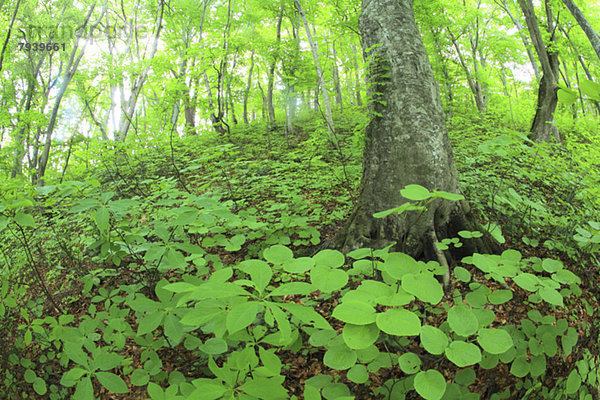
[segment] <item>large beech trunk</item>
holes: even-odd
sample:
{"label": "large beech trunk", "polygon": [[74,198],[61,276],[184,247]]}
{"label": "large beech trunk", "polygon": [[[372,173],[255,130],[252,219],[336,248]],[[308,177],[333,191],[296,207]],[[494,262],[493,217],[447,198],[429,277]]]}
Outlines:
{"label": "large beech trunk", "polygon": [[[347,251],[362,247],[380,248],[397,241],[396,249],[418,258],[439,259],[434,243],[448,237],[455,237],[459,230],[476,230],[477,226],[466,201],[454,202],[438,200],[431,203],[426,212],[419,216],[412,210],[404,220],[395,213],[383,219],[373,218],[374,213],[399,206],[408,200],[401,196],[400,190],[410,184],[417,184],[432,190],[460,193],[458,178],[446,128],[438,87],[414,19],[411,0],[363,0],[359,24],[363,39],[363,45],[371,57],[371,66],[367,74],[372,100],[373,117],[366,130],[366,145],[363,157],[363,171],[359,199],[346,225],[333,240],[332,247]],[[481,240],[466,240],[463,253],[475,251],[485,252],[496,250],[495,243],[486,234]]]}

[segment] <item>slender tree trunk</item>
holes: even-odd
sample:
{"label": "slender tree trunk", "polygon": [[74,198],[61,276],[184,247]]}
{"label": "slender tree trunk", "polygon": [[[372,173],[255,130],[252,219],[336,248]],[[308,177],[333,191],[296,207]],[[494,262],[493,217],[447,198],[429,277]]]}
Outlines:
{"label": "slender tree trunk", "polygon": [[243,119],[245,124],[248,125],[249,122],[248,117],[248,112],[247,107],[248,103],[249,95],[252,85],[252,77],[254,66],[254,57],[255,53],[253,49],[251,54],[250,63],[251,61],[246,87],[244,92],[243,105]]}
{"label": "slender tree trunk", "polygon": [[541,77],[538,64],[532,51],[530,42],[520,20],[514,15],[510,8],[506,0],[502,0],[502,3],[497,2],[503,9],[507,14],[517,29],[520,38],[523,43],[531,65],[533,69],[537,80],[539,81]]}
{"label": "slender tree trunk", "polygon": [[[549,52],[543,40],[533,6],[531,0],[519,0],[519,4],[525,16],[528,29],[542,67],[542,71],[543,75],[539,85],[536,112],[530,132],[530,138],[537,142],[542,142],[554,140],[560,141],[560,136],[554,120],[554,112],[558,101],[557,94],[558,87],[556,86],[558,75],[559,62],[557,53]],[[547,25],[549,32],[553,34],[553,23],[548,2],[546,2]]]}
{"label": "slender tree trunk", "polygon": [[340,111],[343,112],[343,100],[341,87],[340,80],[339,71],[337,65],[337,54],[335,44],[335,40],[332,44],[332,63],[333,61],[332,67],[333,79],[336,97],[336,104],[340,107]]}
{"label": "slender tree trunk", "polygon": [[271,63],[269,69],[267,87],[267,94],[266,98],[269,120],[269,125],[272,127],[275,121],[275,112],[273,104],[274,73],[277,63],[279,56],[279,48],[281,37],[281,28],[283,17],[284,9],[282,5],[279,11],[279,15],[277,20],[276,31],[276,47],[273,53]]}
{"label": "slender tree trunk", "polygon": [[356,47],[353,45],[351,45],[352,63],[353,61],[355,76],[355,88],[354,88],[356,95],[357,106],[362,106],[361,90],[361,83],[360,70],[357,59],[356,51]]}
{"label": "slender tree trunk", "polygon": [[305,13],[299,0],[294,0],[297,9],[302,19],[311,49],[319,83],[321,87],[321,91],[324,109],[325,109],[325,118],[330,138],[337,147],[337,140],[336,140],[334,124],[332,115],[331,106],[326,84],[324,80],[322,68],[320,62],[317,42],[313,38]]}
{"label": "slender tree trunk", "polygon": [[588,38],[598,57],[600,60],[600,35],[595,31],[591,25],[587,20],[581,11],[576,5],[573,0],[563,0],[563,2],[569,10]]}
{"label": "slender tree trunk", "polygon": [[[108,0],[105,0],[103,7],[97,20],[90,28],[86,39],[78,55],[76,56],[78,50],[77,39],[71,52],[69,62],[67,66],[67,70],[56,97],[45,133],[46,137],[42,154],[40,157],[36,176],[37,186],[44,186],[43,176],[44,177],[49,159],[51,144],[61,102],[67,88],[71,81],[85,52],[87,46],[94,31],[100,22],[107,8],[107,4]],[[93,4],[87,16],[83,26],[86,27],[95,8],[95,4]]]}
{"label": "slender tree trunk", "polygon": [[[430,259],[439,259],[436,243],[444,238],[453,237],[461,229],[478,229],[466,201],[452,202],[445,200],[436,200],[429,204],[425,213],[408,212],[405,220],[396,214],[381,219],[373,218],[374,213],[400,206],[407,201],[400,193],[401,189],[410,184],[419,184],[430,190],[441,190],[460,194],[457,173],[447,132],[437,84],[413,16],[412,0],[363,0],[359,24],[362,35],[364,49],[370,53],[371,63],[367,73],[374,115],[366,130],[366,144],[363,157],[363,171],[358,201],[346,225],[333,241],[333,247],[347,251],[362,247],[381,248],[396,241],[396,248],[415,257]],[[484,240],[466,242],[466,251],[493,249],[493,242],[485,235]]]}

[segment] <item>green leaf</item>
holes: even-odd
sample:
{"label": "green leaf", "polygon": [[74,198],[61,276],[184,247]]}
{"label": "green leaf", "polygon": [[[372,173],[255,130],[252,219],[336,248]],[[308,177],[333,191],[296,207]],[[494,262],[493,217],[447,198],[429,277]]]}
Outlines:
{"label": "green leaf", "polygon": [[570,105],[574,104],[577,100],[578,96],[577,97],[577,92],[571,89],[565,88],[560,88],[557,93],[558,100],[566,105]]}
{"label": "green leaf", "polygon": [[538,277],[530,273],[521,273],[513,278],[516,284],[525,290],[533,292],[536,291],[541,284]]}
{"label": "green leaf", "polygon": [[270,400],[284,400],[290,398],[284,387],[282,386],[278,377],[271,378],[263,377],[256,377],[253,379],[247,379],[243,385],[238,388],[246,393],[259,399]]}
{"label": "green leaf", "polygon": [[75,367],[63,374],[60,381],[61,385],[68,387],[74,386],[80,379],[83,376],[89,372],[79,367]]}
{"label": "green leaf", "polygon": [[442,191],[434,190],[433,195],[432,197],[437,198],[442,198],[447,200],[454,201],[464,200],[465,198],[463,195],[459,194]]}
{"label": "green leaf", "polygon": [[513,295],[512,291],[510,290],[502,289],[500,290],[496,290],[492,291],[492,293],[488,295],[488,299],[491,304],[497,305],[502,304],[512,299]]}
{"label": "green leaf", "polygon": [[46,394],[47,390],[46,382],[41,378],[37,376],[33,383],[33,387],[35,392],[40,395],[42,395]]}
{"label": "green leaf", "polygon": [[215,355],[222,354],[226,352],[228,348],[227,342],[220,338],[208,338],[199,348],[200,350],[208,354]]}
{"label": "green leaf", "polygon": [[367,325],[375,322],[375,315],[376,315],[374,307],[367,303],[354,301],[344,301],[335,308],[332,314],[333,317],[344,322],[356,325]]}
{"label": "green leaf", "polygon": [[561,294],[556,290],[552,288],[547,287],[543,287],[537,292],[543,300],[553,305],[558,306],[564,306],[563,302],[563,298]]}
{"label": "green leaf", "polygon": [[314,291],[315,289],[313,285],[309,283],[305,282],[289,282],[291,283],[280,284],[277,288],[270,292],[268,296],[275,296],[298,295],[307,295]]}
{"label": "green leaf", "polygon": [[568,394],[572,394],[576,393],[579,389],[581,385],[581,377],[575,368],[570,373],[567,379],[566,388],[566,393]]}
{"label": "green leaf", "polygon": [[344,345],[340,346],[336,346],[328,349],[325,354],[323,358],[323,363],[327,366],[333,369],[340,370],[345,370],[355,365],[357,360],[357,356],[356,351],[351,349]]}
{"label": "green leaf", "polygon": [[439,303],[443,296],[443,289],[441,284],[435,278],[431,272],[422,272],[418,274],[406,274],[402,280],[402,288],[407,292],[414,295],[421,300],[425,302],[428,302],[434,305]]}
{"label": "green leaf", "polygon": [[258,312],[258,303],[251,301],[249,302],[239,303],[232,307],[228,314],[227,313],[226,324],[227,329],[230,333],[234,333],[249,326],[255,319]]}
{"label": "green leaf", "polygon": [[478,320],[477,318],[470,308],[464,305],[456,305],[448,311],[447,319],[451,329],[459,335],[462,336],[467,337],[475,333],[479,326]]}
{"label": "green leaf", "polygon": [[192,399],[214,400],[219,399],[227,392],[228,388],[220,384],[216,383],[216,381],[212,382],[202,381],[195,381],[194,386],[198,388],[192,392],[187,398]]}
{"label": "green leaf", "polygon": [[466,387],[474,383],[476,379],[476,375],[475,371],[471,368],[465,368],[458,371],[457,372],[454,379],[455,382]]}
{"label": "green leaf", "polygon": [[[265,262],[258,260],[245,260],[240,265],[240,269],[244,272],[250,275],[252,282],[254,282],[256,288],[258,292],[262,294],[262,293],[266,287],[270,282],[273,276],[273,272],[271,267]],[[282,246],[283,248],[288,249]]]}
{"label": "green leaf", "polygon": [[368,348],[370,346],[378,339],[380,331],[376,324],[364,325],[360,325],[346,324],[343,329],[342,334],[344,340],[347,346],[351,349],[359,350]]}
{"label": "green leaf", "polygon": [[113,373],[107,372],[96,372],[95,375],[99,382],[108,390],[113,393],[128,393],[128,389],[126,383],[120,377]]}
{"label": "green leaf", "polygon": [[100,233],[104,235],[108,230],[110,215],[108,209],[107,209],[103,207],[98,209],[97,210],[95,214],[94,219],[94,220],[100,232]]}
{"label": "green leaf", "polygon": [[314,261],[316,266],[325,266],[333,268],[337,268],[343,265],[345,261],[345,258],[343,254],[336,250],[326,249],[320,251],[312,257]]}
{"label": "green leaf", "polygon": [[453,341],[445,350],[445,354],[447,358],[455,364],[460,367],[464,367],[475,364],[481,361],[482,357],[480,349],[475,345],[471,343],[467,343],[462,341]]}
{"label": "green leaf", "polygon": [[78,400],[95,400],[94,395],[93,386],[90,378],[91,377],[87,376],[78,382],[73,397]]}
{"label": "green leaf", "polygon": [[458,267],[454,267],[454,274],[458,280],[467,283],[471,280],[471,275],[469,271],[463,267],[457,266]]}
{"label": "green leaf", "polygon": [[427,325],[422,325],[420,334],[421,344],[425,350],[432,354],[437,355],[442,354],[448,345],[448,338],[446,334],[441,330],[435,327]]}
{"label": "green leaf", "polygon": [[131,384],[135,385],[136,386],[142,386],[146,385],[149,381],[149,375],[147,371],[143,369],[135,369],[132,373],[130,377]]}
{"label": "green leaf", "polygon": [[420,334],[421,325],[419,317],[412,312],[404,309],[389,309],[383,313],[377,313],[376,320],[377,326],[384,332],[392,335],[401,336],[411,336]]}
{"label": "green leaf", "polygon": [[300,258],[289,260],[282,264],[283,270],[290,273],[304,273],[310,270],[315,264],[314,258],[306,257],[300,257]]}
{"label": "green leaf", "polygon": [[324,265],[316,265],[310,272],[310,279],[315,288],[325,293],[329,293],[342,289],[348,282],[348,275],[344,270],[338,269],[333,269]]}
{"label": "green leaf", "polygon": [[427,400],[440,400],[446,391],[446,381],[443,375],[438,371],[434,369],[419,372],[415,377],[414,382],[414,386],[417,393]]}
{"label": "green leaf", "polygon": [[37,377],[36,373],[32,370],[31,369],[27,369],[24,374],[24,380],[28,383],[33,383],[34,381]]}
{"label": "green leaf", "polygon": [[325,329],[329,330],[333,329],[329,324],[326,319],[317,312],[311,307],[306,306],[294,303],[282,303],[278,305],[284,309],[290,312],[294,317],[299,319],[302,323],[310,325],[320,329]]}
{"label": "green leaf", "polygon": [[15,216],[15,221],[20,225],[24,227],[32,227],[36,224],[32,215],[20,212],[17,212]]}
{"label": "green leaf", "polygon": [[369,378],[369,375],[367,369],[364,365],[360,364],[355,364],[347,373],[347,378],[351,381],[355,383],[360,384],[367,382]]}
{"label": "green leaf", "polygon": [[163,319],[164,315],[164,311],[160,310],[156,310],[156,311],[146,314],[139,322],[137,333],[140,336],[153,331],[160,325]]}
{"label": "green leaf", "polygon": [[587,79],[583,79],[580,83],[580,88],[583,94],[589,97],[594,100],[599,101],[600,101],[600,84],[591,81]]}
{"label": "green leaf", "polygon": [[383,265],[383,270],[389,274],[393,278],[397,280],[401,280],[405,275],[419,271],[420,267],[416,260],[410,256],[404,253],[394,252],[389,254]]}
{"label": "green leaf", "polygon": [[429,192],[429,190],[422,186],[414,184],[410,184],[400,191],[401,195],[407,199],[417,201],[425,200],[433,196],[433,194]]}
{"label": "green leaf", "polygon": [[486,351],[491,354],[501,354],[513,347],[513,342],[512,338],[509,333],[504,330],[500,329],[491,329],[483,328],[479,330],[478,337],[478,341],[482,348]]}
{"label": "green leaf", "polygon": [[530,370],[530,366],[528,362],[527,361],[526,356],[518,356],[520,357],[516,357],[511,366],[510,373],[519,378],[523,378],[524,377],[528,374]]}
{"label": "green leaf", "polygon": [[263,251],[263,256],[267,261],[277,265],[285,263],[293,258],[293,252],[288,248],[282,245],[278,244],[268,248]]}
{"label": "green leaf", "polygon": [[410,352],[404,354],[398,358],[399,365],[403,372],[407,374],[413,374],[417,373],[420,369],[421,365],[421,361],[417,354]]}
{"label": "green leaf", "polygon": [[552,259],[544,259],[542,262],[542,266],[544,270],[550,273],[554,273],[558,271],[563,269],[564,267],[561,261],[556,260]]}

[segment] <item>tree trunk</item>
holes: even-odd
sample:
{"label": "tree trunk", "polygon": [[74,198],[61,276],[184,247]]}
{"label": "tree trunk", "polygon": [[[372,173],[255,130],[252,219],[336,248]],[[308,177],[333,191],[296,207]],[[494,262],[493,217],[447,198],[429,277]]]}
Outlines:
{"label": "tree trunk", "polygon": [[252,77],[254,66],[254,57],[255,53],[253,49],[251,54],[251,58],[250,60],[251,64],[249,70],[248,77],[243,99],[243,119],[245,124],[247,125],[249,124],[247,106],[248,104],[249,94],[252,87]]}
{"label": "tree trunk", "polygon": [[357,106],[362,106],[361,91],[361,87],[360,70],[358,65],[356,53],[356,49],[354,45],[351,45],[351,47],[352,61],[354,66],[355,80],[355,87]]}
{"label": "tree trunk", "polygon": [[273,103],[274,74],[279,55],[279,48],[281,37],[281,28],[284,10],[282,6],[280,9],[276,27],[276,48],[272,57],[268,75],[267,90],[267,96],[266,96],[268,116],[269,116],[269,125],[272,127],[275,121],[275,113]]}
{"label": "tree trunk", "polygon": [[336,104],[340,106],[340,111],[343,112],[343,100],[341,87],[340,80],[339,71],[337,65],[337,54],[335,44],[335,40],[332,44],[332,63],[333,61],[332,68],[333,78],[336,96]]}
{"label": "tree trunk", "polygon": [[[396,249],[418,258],[438,259],[436,241],[455,236],[459,230],[477,230],[476,223],[466,201],[454,202],[439,199],[429,204],[426,212],[419,215],[412,211],[404,215],[406,220],[395,214],[381,219],[373,218],[374,213],[399,206],[407,201],[400,194],[400,190],[410,184],[418,184],[430,190],[441,190],[460,194],[458,178],[446,128],[439,92],[428,57],[414,19],[411,0],[363,0],[359,24],[363,39],[363,49],[370,49],[371,62],[368,77],[374,117],[367,126],[360,194],[354,210],[345,226],[333,240],[333,247],[348,251],[362,247],[381,248],[397,241]],[[484,251],[495,250],[494,242],[486,234],[483,240],[472,241],[461,248],[467,251]]]}
{"label": "tree trunk", "polygon": [[318,47],[317,43],[313,38],[305,13],[299,0],[294,0],[297,9],[302,19],[311,49],[319,83],[321,90],[326,122],[330,138],[337,148],[337,143],[330,102],[329,96],[325,82],[319,56]]}
{"label": "tree trunk", "polygon": [[588,38],[598,57],[600,58],[600,35],[596,32],[580,10],[576,5],[573,0],[563,0],[563,2],[569,10]]}
{"label": "tree trunk", "polygon": [[[536,113],[531,128],[529,137],[536,142],[541,142],[553,140],[560,141],[559,133],[554,121],[554,113],[557,103],[557,83],[559,63],[557,54],[553,52],[549,52],[543,40],[531,0],[519,0],[519,4],[525,16],[529,32],[537,54],[541,63],[543,75],[539,86]],[[546,0],[547,27],[549,32],[553,33],[553,23],[548,2]]]}

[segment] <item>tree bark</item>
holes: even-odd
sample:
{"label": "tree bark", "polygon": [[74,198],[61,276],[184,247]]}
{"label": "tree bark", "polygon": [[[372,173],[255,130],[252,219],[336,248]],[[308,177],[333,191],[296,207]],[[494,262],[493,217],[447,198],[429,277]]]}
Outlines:
{"label": "tree bark", "polygon": [[[544,142],[553,140],[560,141],[559,133],[554,121],[554,113],[558,101],[557,94],[558,70],[559,66],[558,55],[554,52],[549,51],[544,42],[540,31],[536,15],[531,0],[519,0],[519,4],[525,16],[529,32],[537,54],[540,60],[543,74],[539,86],[536,113],[531,128],[529,137],[536,142]],[[553,27],[553,23],[548,2],[546,2],[547,26],[549,32],[554,36]]]}
{"label": "tree bark", "polygon": [[600,35],[595,31],[591,25],[587,20],[581,11],[576,5],[573,0],[563,0],[563,2],[569,10],[588,38],[598,57],[600,58]]}
{"label": "tree bark", "polygon": [[267,94],[266,98],[267,104],[267,108],[269,119],[269,125],[272,127],[275,121],[275,112],[273,104],[274,73],[278,59],[279,55],[279,47],[281,39],[281,28],[283,16],[284,9],[282,5],[279,10],[279,14],[276,27],[276,48],[274,51],[268,73],[267,90]]}
{"label": "tree bark", "polygon": [[299,0],[294,0],[297,9],[302,19],[311,49],[319,83],[321,90],[322,97],[325,114],[325,118],[330,138],[337,148],[337,143],[331,108],[331,103],[324,78],[319,56],[318,45],[314,39],[312,34],[303,8]]}
{"label": "tree bark", "polygon": [[[371,65],[367,73],[374,116],[366,130],[366,144],[363,157],[363,171],[359,197],[354,210],[345,226],[333,240],[332,247],[348,251],[361,247],[382,248],[396,241],[396,249],[418,258],[438,259],[436,240],[455,236],[459,230],[477,230],[477,225],[466,201],[454,202],[439,199],[429,204],[426,212],[419,215],[412,211],[404,215],[406,220],[396,214],[381,219],[373,218],[374,213],[399,206],[408,201],[400,195],[400,190],[410,184],[418,184],[430,190],[441,190],[460,194],[458,178],[446,128],[439,92],[427,54],[414,19],[411,0],[363,0],[359,26],[362,33],[363,45],[371,57]],[[496,249],[488,234],[483,239],[464,244],[464,251],[488,251]]]}

